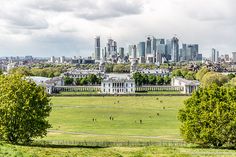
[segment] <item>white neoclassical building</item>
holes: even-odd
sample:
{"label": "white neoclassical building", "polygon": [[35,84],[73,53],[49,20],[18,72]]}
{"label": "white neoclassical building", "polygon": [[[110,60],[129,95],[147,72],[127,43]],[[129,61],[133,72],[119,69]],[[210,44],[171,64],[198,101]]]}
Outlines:
{"label": "white neoclassical building", "polygon": [[199,88],[200,84],[200,82],[196,80],[187,80],[183,78],[179,77],[174,77],[173,79],[172,77],[171,84],[173,86],[178,86],[183,87],[183,89],[182,93],[185,94],[191,94],[196,90]]}
{"label": "white neoclassical building", "polygon": [[101,93],[106,94],[130,94],[135,93],[135,80],[130,78],[129,76],[125,78],[126,77],[121,77],[117,76],[115,77],[107,76],[101,83]]}

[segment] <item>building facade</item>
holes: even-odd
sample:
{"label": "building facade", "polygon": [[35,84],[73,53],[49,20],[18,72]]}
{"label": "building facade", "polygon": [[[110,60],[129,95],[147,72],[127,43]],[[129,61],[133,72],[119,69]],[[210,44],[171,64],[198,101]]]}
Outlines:
{"label": "building facade", "polygon": [[176,86],[183,87],[183,89],[182,93],[185,94],[191,94],[199,88],[200,84],[200,82],[195,80],[187,80],[183,78],[179,77],[174,77],[173,79],[172,77],[171,84],[172,86]]}
{"label": "building facade", "polygon": [[101,93],[106,94],[134,94],[135,92],[135,81],[134,79],[126,78],[127,79],[121,78],[106,78],[108,79],[104,79],[101,83]]}

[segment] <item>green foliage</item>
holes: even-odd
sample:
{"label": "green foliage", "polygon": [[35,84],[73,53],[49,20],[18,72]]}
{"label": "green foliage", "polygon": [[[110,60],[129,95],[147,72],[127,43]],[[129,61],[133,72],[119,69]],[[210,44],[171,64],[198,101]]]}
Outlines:
{"label": "green foliage", "polygon": [[151,75],[143,74],[139,73],[141,72],[137,72],[133,74],[133,78],[135,79],[135,82],[137,86],[146,85],[165,85],[163,84],[167,85],[170,84],[171,80],[172,79],[168,76],[157,76],[150,74]]}
{"label": "green foliage", "polygon": [[163,77],[159,75],[156,77],[156,83],[159,85],[163,85],[164,83],[164,77]]}
{"label": "green foliage", "polygon": [[184,77],[183,73],[182,75],[182,70],[180,69],[175,69],[177,70],[173,70],[172,73],[172,77]]}
{"label": "green foliage", "polygon": [[4,74],[3,73],[3,72],[0,68],[0,75]]}
{"label": "green foliage", "polygon": [[51,110],[50,100],[48,97],[44,87],[38,86],[32,81],[28,80],[20,75],[9,75],[5,76],[1,75],[0,78],[0,128],[1,136],[0,134],[1,139],[8,141],[8,142],[16,144],[21,143],[27,143],[31,142],[33,138],[38,137],[44,137],[47,133],[47,129],[51,127],[49,123],[46,119],[48,117]]}
{"label": "green foliage", "polygon": [[232,73],[231,73],[227,75],[229,79],[230,80],[236,77],[236,75]]}
{"label": "green foliage", "polygon": [[164,79],[164,81],[165,85],[169,85],[171,82],[171,78],[169,76],[165,76]]}
{"label": "green foliage", "polygon": [[141,86],[143,83],[143,79],[142,75],[138,72],[137,72],[133,74],[133,79],[135,79],[135,83],[137,86]]}
{"label": "green foliage", "polygon": [[129,73],[130,71],[130,66],[125,64],[115,64],[113,67],[113,72],[118,73]]}
{"label": "green foliage", "polygon": [[195,80],[196,79],[195,76],[196,75],[195,72],[190,71],[185,75],[185,79],[190,80]]}
{"label": "green foliage", "polygon": [[67,85],[73,85],[74,79],[69,77],[64,77],[64,84]]}
{"label": "green foliage", "polygon": [[112,73],[113,71],[113,69],[114,65],[112,64],[105,64],[105,71],[108,73]]}
{"label": "green foliage", "polygon": [[184,140],[191,143],[198,144],[205,146],[213,146],[218,147],[222,146],[226,144],[236,146],[236,139],[235,141],[236,133],[236,117],[235,119],[236,111],[236,88],[230,87],[229,88],[225,87],[220,87],[216,85],[212,85],[205,88],[200,89],[193,94],[191,98],[187,99],[185,102],[185,107],[179,111],[179,115],[178,117],[182,124],[180,128],[182,136]]}
{"label": "green foliage", "polygon": [[40,68],[33,68],[31,69],[27,67],[19,67],[11,69],[9,73],[12,74],[18,74],[26,76],[35,76],[48,77],[52,78],[53,77],[60,76],[60,74],[64,71],[62,67],[56,67]]}
{"label": "green foliage", "polygon": [[27,76],[32,76],[32,74],[29,68],[27,67],[15,67],[17,68],[12,68],[9,72],[9,74],[15,74]]}
{"label": "green foliage", "polygon": [[200,81],[201,81],[204,75],[209,72],[209,69],[206,67],[202,67],[196,74],[196,79]]}
{"label": "green foliage", "polygon": [[213,72],[209,72],[205,74],[201,80],[201,86],[204,87],[209,86],[213,84],[218,84],[216,85],[221,86],[228,82],[228,77],[225,75],[219,73]]}
{"label": "green foliage", "polygon": [[155,75],[148,75],[148,80],[150,85],[155,85],[156,83],[156,79]]}

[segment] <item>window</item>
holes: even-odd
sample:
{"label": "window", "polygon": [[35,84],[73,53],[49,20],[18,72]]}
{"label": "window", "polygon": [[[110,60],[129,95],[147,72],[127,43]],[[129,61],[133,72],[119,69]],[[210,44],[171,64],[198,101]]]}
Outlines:
{"label": "window", "polygon": [[133,83],[131,83],[131,87],[133,87]]}
{"label": "window", "polygon": [[109,86],[110,88],[110,84],[109,82]]}
{"label": "window", "polygon": [[104,82],[103,87],[105,87],[105,83]]}
{"label": "window", "polygon": [[104,88],[104,92],[105,94],[105,90]]}

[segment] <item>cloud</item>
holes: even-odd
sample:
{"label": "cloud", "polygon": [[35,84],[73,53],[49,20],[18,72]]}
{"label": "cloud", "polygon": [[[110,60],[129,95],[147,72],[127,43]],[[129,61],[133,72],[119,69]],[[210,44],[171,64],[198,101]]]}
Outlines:
{"label": "cloud", "polygon": [[85,0],[87,1],[81,0],[42,0],[35,3],[32,2],[27,5],[29,6],[39,10],[51,11],[58,12],[73,12],[77,17],[82,18],[89,20],[93,20],[110,18],[119,17],[123,16],[130,15],[140,14],[142,11],[142,5],[141,1],[133,0],[128,0],[124,1],[118,0],[110,0],[106,1],[102,0]]}
{"label": "cloud", "polygon": [[29,8],[25,8],[25,7],[18,4],[11,3],[11,0],[8,2],[10,3],[3,3],[1,6],[0,14],[0,18],[1,20],[5,20],[5,25],[10,29],[14,29],[14,30],[18,29],[35,30],[42,29],[46,29],[49,27],[48,23],[44,17],[39,13],[34,11]]}

